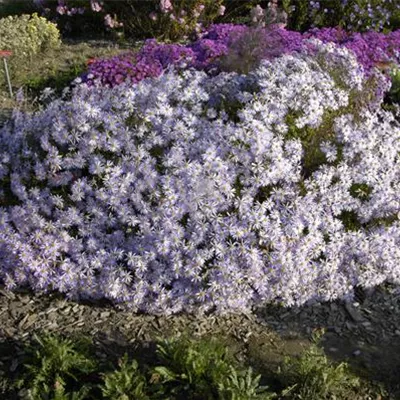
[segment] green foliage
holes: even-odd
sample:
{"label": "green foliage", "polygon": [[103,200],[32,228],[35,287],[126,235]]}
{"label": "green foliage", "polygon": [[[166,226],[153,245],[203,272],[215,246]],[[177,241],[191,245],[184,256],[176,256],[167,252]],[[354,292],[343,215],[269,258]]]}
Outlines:
{"label": "green foliage", "polygon": [[[359,386],[359,381],[349,373],[347,364],[343,363],[336,365],[328,360],[318,343],[322,335],[316,334],[314,338],[314,343],[298,357],[286,358],[278,371],[270,371],[269,378],[281,383],[274,388],[279,394],[260,384],[261,376],[256,376],[251,367],[246,369],[239,367],[230,355],[227,348],[218,340],[191,340],[186,337],[159,341],[156,356],[149,366],[141,366],[134,360],[130,360],[126,354],[118,360],[118,365],[96,363],[91,355],[91,342],[82,338],[68,339],[45,335],[40,338],[35,335],[35,344],[29,347],[22,374],[16,386],[20,391],[20,398],[34,400],[87,400],[91,399],[128,400],[245,400],[299,399],[306,400],[343,399],[354,398],[355,391]],[[11,382],[6,376],[0,383],[0,394],[12,392]]]}
{"label": "green foliage", "polygon": [[359,221],[358,218],[357,213],[353,211],[344,211],[340,214],[339,218],[342,222],[344,226],[347,231],[357,231],[361,229],[362,225]]}
{"label": "green foliage", "polygon": [[102,393],[105,398],[115,400],[148,400],[149,398],[146,394],[146,378],[139,372],[138,363],[134,360],[129,362],[126,353],[119,363],[119,369],[103,374],[104,382],[102,389]]}
{"label": "green foliage", "polygon": [[171,394],[177,394],[192,393],[194,397],[203,395],[203,399],[210,399],[215,398],[217,392],[215,382],[221,382],[224,377],[228,375],[230,368],[227,359],[227,353],[226,348],[216,341],[201,341],[195,342],[188,339],[173,339],[161,341],[158,345],[158,353],[164,365],[154,369],[155,373],[158,374],[162,383],[169,387]]}
{"label": "green foliage", "polygon": [[[29,348],[25,365],[25,370],[23,374],[23,378],[18,382],[18,387],[24,386],[28,391],[30,399],[37,400],[45,399],[64,400],[83,400],[91,388],[87,385],[78,385],[83,381],[85,376],[94,371],[96,367],[96,363],[89,358],[89,348],[90,342],[82,338],[74,341],[70,339],[47,335],[40,338],[35,335],[36,344]],[[72,388],[72,391],[66,393],[66,387]]]}
{"label": "green foliage", "polygon": [[56,22],[64,38],[65,37],[86,37],[97,38],[106,36],[110,30],[107,30],[104,21],[104,19],[106,12],[92,12],[90,4],[90,0],[68,0],[64,2],[70,11],[72,8],[85,10],[81,13],[77,13],[71,16],[67,14],[60,15],[56,9],[58,2],[54,0],[41,0],[45,9],[47,9],[46,16],[51,20]]}
{"label": "green foliage", "polygon": [[286,396],[291,399],[314,400],[320,400],[336,398],[340,398],[345,399],[354,398],[352,391],[359,386],[359,380],[350,374],[347,363],[341,363],[336,365],[329,361],[322,349],[318,344],[322,334],[314,334],[314,343],[298,358],[286,358],[284,363],[280,372],[281,378],[285,385],[290,386],[285,392]]}
{"label": "green foliage", "polygon": [[307,125],[301,128],[297,127],[295,122],[300,116],[298,112],[290,111],[286,117],[286,121],[288,128],[286,135],[287,138],[294,139],[299,139],[303,145],[304,153],[303,173],[304,177],[308,177],[322,164],[326,162],[326,158],[321,149],[321,142],[333,140],[335,135],[333,127],[335,117],[339,115],[341,111],[333,111],[325,113],[322,124],[317,129]]}
{"label": "green foliage", "polygon": [[221,17],[219,22],[227,23],[244,24],[251,24],[250,10],[258,5],[265,9],[268,4],[268,0],[247,0],[245,1],[225,1],[224,4],[226,7],[226,11],[223,17]]}
{"label": "green foliage", "polygon": [[[282,0],[282,5],[289,17],[289,28],[295,30],[304,31],[312,27],[329,27],[340,26],[347,29],[359,31],[374,30],[386,30],[397,29],[400,19],[400,12],[397,8],[397,1],[388,2],[385,0],[348,0],[346,3],[341,0],[318,0],[319,7],[312,7],[309,0]],[[386,18],[386,13],[389,13],[390,17]]]}
{"label": "green foliage", "polygon": [[22,108],[26,111],[32,111],[37,109],[40,104],[35,99],[40,97],[42,91],[46,88],[52,88],[56,96],[77,77],[86,70],[88,59],[98,57],[110,57],[120,53],[123,50],[108,42],[100,45],[88,43],[62,43],[59,48],[49,50],[44,53],[36,54],[30,62],[25,62],[16,56],[9,59],[9,69],[11,77],[11,81],[15,93],[21,87],[24,91],[25,100],[23,104],[17,102],[9,96],[5,79],[4,73],[0,73],[0,108],[6,109],[15,107]]}
{"label": "green foliage", "polygon": [[12,385],[11,381],[7,378],[3,377],[0,377],[0,398],[7,398],[7,396],[12,390]]}
{"label": "green foliage", "polygon": [[61,43],[60,39],[60,35],[56,25],[37,15],[36,13],[32,15],[10,16],[0,19],[0,50],[13,50],[13,56],[22,59],[31,58],[34,54],[42,53],[50,49],[59,47]]}
{"label": "green foliage", "polygon": [[28,91],[28,94],[32,97],[39,97],[44,89],[51,88],[56,94],[60,94],[65,88],[69,86],[74,79],[86,71],[86,63],[76,63],[62,70],[56,71],[49,71],[49,75],[36,75],[28,78],[25,82],[25,86]]}
{"label": "green foliage", "polygon": [[230,370],[230,374],[226,377],[224,381],[218,384],[219,399],[224,400],[250,400],[254,399],[265,400],[275,399],[277,396],[275,393],[267,392],[268,387],[261,387],[260,384],[261,375],[254,377],[251,367],[239,374],[231,365]]}
{"label": "green foliage", "polygon": [[274,394],[266,392],[267,388],[259,386],[260,376],[254,377],[251,368],[246,371],[238,371],[230,358],[226,347],[214,340],[206,341],[194,341],[186,338],[177,340],[164,340],[158,344],[158,354],[165,365],[154,368],[155,375],[162,385],[167,395],[178,395],[178,398],[187,399],[185,398],[208,400],[206,399],[237,400],[264,399],[272,399]]}
{"label": "green foliage", "polygon": [[13,15],[32,14],[38,11],[38,7],[35,5],[33,0],[3,0],[0,4],[0,18],[2,18]]}
{"label": "green foliage", "polygon": [[388,99],[390,103],[396,103],[400,105],[400,67],[398,67],[392,69],[391,74],[392,86],[388,94]]}
{"label": "green foliage", "polygon": [[361,200],[368,200],[372,192],[372,189],[368,185],[364,183],[359,183],[361,184],[353,184],[350,189],[350,193],[353,197],[358,198]]}
{"label": "green foliage", "polygon": [[302,30],[306,30],[310,24],[309,21],[309,0],[282,0],[282,6],[285,11],[288,15],[288,27],[291,29],[300,31]]}

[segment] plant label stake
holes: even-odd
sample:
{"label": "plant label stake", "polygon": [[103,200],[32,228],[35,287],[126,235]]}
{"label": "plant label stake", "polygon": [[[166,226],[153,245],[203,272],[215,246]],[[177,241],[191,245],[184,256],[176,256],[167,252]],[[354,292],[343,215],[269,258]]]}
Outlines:
{"label": "plant label stake", "polygon": [[7,57],[11,56],[13,52],[9,51],[0,51],[0,57],[4,58],[3,59],[5,74],[8,87],[10,96],[13,97],[13,93],[11,84],[9,72],[7,62]]}

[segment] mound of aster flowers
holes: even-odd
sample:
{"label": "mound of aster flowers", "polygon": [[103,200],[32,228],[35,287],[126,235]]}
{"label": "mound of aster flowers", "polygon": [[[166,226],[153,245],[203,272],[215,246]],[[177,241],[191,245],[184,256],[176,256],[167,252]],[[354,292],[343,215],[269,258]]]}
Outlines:
{"label": "mound of aster flowers", "polygon": [[[345,49],[314,41],[313,52],[305,51],[263,62],[257,69],[247,75],[224,73],[211,77],[201,70],[170,71],[157,78],[111,88],[81,86],[75,89],[70,100],[57,100],[35,115],[16,114],[14,120],[0,131],[0,277],[10,289],[25,284],[38,291],[57,290],[75,298],[105,298],[141,311],[152,313],[247,311],[257,305],[275,301],[288,306],[314,300],[327,300],[351,295],[355,286],[369,287],[387,281],[400,283],[400,128],[391,114],[377,109],[372,111],[361,106],[367,88],[355,56]],[[305,163],[318,157],[319,163]]]}
{"label": "mound of aster flowers", "polygon": [[[269,60],[287,54],[292,54],[308,46],[308,39],[318,39],[326,43],[330,42],[353,51],[367,75],[372,75],[376,67],[383,63],[395,63],[400,64],[400,30],[386,34],[374,32],[360,33],[350,33],[338,28],[314,29],[303,34],[274,26],[263,28],[252,28],[244,25],[226,24],[213,24],[207,31],[203,31],[198,40],[186,45],[176,44],[159,44],[153,39],[146,41],[141,50],[136,54],[130,53],[108,59],[94,60],[89,66],[88,71],[83,77],[83,81],[89,84],[98,83],[107,86],[113,86],[126,82],[136,83],[148,77],[158,76],[168,68],[194,68],[208,72],[218,73],[222,71],[232,71],[246,73],[258,65],[264,59]],[[242,68],[248,63],[248,68]]]}

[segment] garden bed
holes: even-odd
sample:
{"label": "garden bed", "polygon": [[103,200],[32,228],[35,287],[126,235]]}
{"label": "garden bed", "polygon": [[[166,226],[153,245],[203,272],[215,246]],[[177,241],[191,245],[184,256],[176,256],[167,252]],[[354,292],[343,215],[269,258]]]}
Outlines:
{"label": "garden bed", "polygon": [[178,337],[182,335],[200,339],[210,337],[219,338],[230,348],[238,362],[244,365],[249,363],[266,376],[276,369],[286,356],[297,356],[308,347],[313,333],[322,329],[326,331],[321,343],[329,357],[338,362],[349,362],[352,372],[375,384],[360,399],[377,399],[380,392],[385,400],[396,399],[400,392],[397,378],[400,361],[398,357],[400,346],[400,333],[397,328],[400,324],[400,297],[397,291],[389,287],[383,287],[362,296],[363,302],[357,304],[338,302],[290,309],[270,308],[259,309],[254,315],[206,316],[183,315],[166,317],[160,316],[137,315],[100,303],[80,303],[69,301],[58,295],[36,295],[29,291],[9,292],[3,288],[0,292],[0,345],[3,349],[0,366],[4,377],[20,367],[22,351],[33,335],[45,333],[73,337],[81,335],[93,338],[99,359],[116,360],[126,352],[132,357],[142,362],[152,361],[155,341],[160,338]]}
{"label": "garden bed", "polygon": [[[0,345],[7,350],[0,358],[0,364],[6,377],[22,367],[22,351],[34,334],[85,335],[94,339],[98,359],[118,361],[125,351],[143,361],[158,362],[153,350],[158,339],[183,335],[202,338],[218,337],[230,346],[238,362],[253,366],[266,377],[281,366],[285,355],[299,355],[315,332],[324,329],[323,346],[332,360],[349,362],[353,371],[370,383],[356,393],[362,400],[400,397],[398,380],[400,340],[400,186],[399,31],[358,33],[336,28],[312,29],[302,33],[284,29],[282,24],[268,19],[278,10],[274,0],[266,14],[269,25],[262,27],[264,12],[258,5],[251,13],[253,27],[219,23],[202,30],[195,24],[205,5],[188,12],[161,0],[161,13],[148,19],[165,23],[165,38],[185,38],[179,43],[140,42],[60,41],[56,26],[35,15],[1,23],[10,33],[15,26],[45,26],[49,35],[32,35],[33,29],[27,29],[28,41],[21,41],[18,57],[29,55],[30,64],[11,59],[12,84],[21,89],[16,100],[0,92]],[[197,33],[191,40],[178,29],[174,18],[178,9],[180,18],[196,25]],[[64,3],[56,9],[64,22],[75,14],[84,19],[86,9],[70,9]],[[122,28],[116,17],[104,16],[109,28]],[[96,18],[102,18],[105,7],[90,3]],[[221,17],[225,11],[220,0],[216,9],[212,11]],[[385,15],[382,23],[389,24],[391,15]]]}

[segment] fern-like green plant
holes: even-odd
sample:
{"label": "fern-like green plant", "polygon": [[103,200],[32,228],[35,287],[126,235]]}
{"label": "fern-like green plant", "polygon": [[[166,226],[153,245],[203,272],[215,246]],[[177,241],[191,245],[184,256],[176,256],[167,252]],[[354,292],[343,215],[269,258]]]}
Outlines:
{"label": "fern-like green plant", "polygon": [[264,400],[269,400],[274,399],[278,396],[276,394],[268,391],[268,387],[264,387],[260,386],[261,375],[255,376],[253,374],[252,368],[250,367],[245,371],[238,373],[235,368],[231,366],[230,369],[230,374],[226,377],[224,381],[218,384],[219,398],[222,400],[251,400],[255,399]]}
{"label": "fern-like green plant", "polygon": [[352,398],[352,390],[359,386],[359,380],[350,373],[348,367],[347,363],[334,364],[325,356],[323,349],[318,345],[322,334],[316,333],[313,338],[314,343],[298,358],[291,357],[286,358],[280,372],[281,381],[290,388],[284,392],[285,397],[292,399],[313,400],[320,400],[338,398]]}
{"label": "fern-like green plant", "polygon": [[254,377],[251,369],[246,371],[238,370],[224,345],[216,340],[202,340],[196,341],[184,338],[183,339],[165,340],[158,344],[158,353],[163,365],[154,368],[152,380],[160,382],[158,394],[163,393],[165,399],[172,394],[174,399],[230,400],[272,399],[272,393],[267,393],[265,388],[259,386],[260,376]]}
{"label": "fern-like green plant", "polygon": [[165,340],[159,343],[157,352],[161,359],[164,365],[154,369],[155,373],[159,375],[160,379],[163,384],[168,384],[172,394],[190,394],[193,398],[212,399],[216,398],[217,390],[216,382],[220,382],[230,373],[230,365],[227,359],[227,349],[220,343],[214,340],[208,341],[203,340],[199,341],[195,341],[184,338],[180,339]]}
{"label": "fern-like green plant", "polygon": [[139,372],[138,363],[134,360],[129,363],[127,354],[126,353],[119,363],[119,369],[102,375],[104,379],[104,383],[101,388],[103,396],[108,399],[117,400],[148,400],[149,398],[146,393],[146,378]]}
{"label": "fern-like green plant", "polygon": [[[90,359],[88,350],[89,341],[82,338],[74,340],[48,335],[40,337],[34,335],[36,344],[27,349],[27,358],[24,365],[25,369],[22,377],[17,383],[18,387],[27,389],[30,399],[37,400],[47,399],[62,400],[83,400],[90,390],[90,385],[80,385],[81,378],[94,371],[96,367],[96,363]],[[71,386],[80,386],[75,390]]]}

